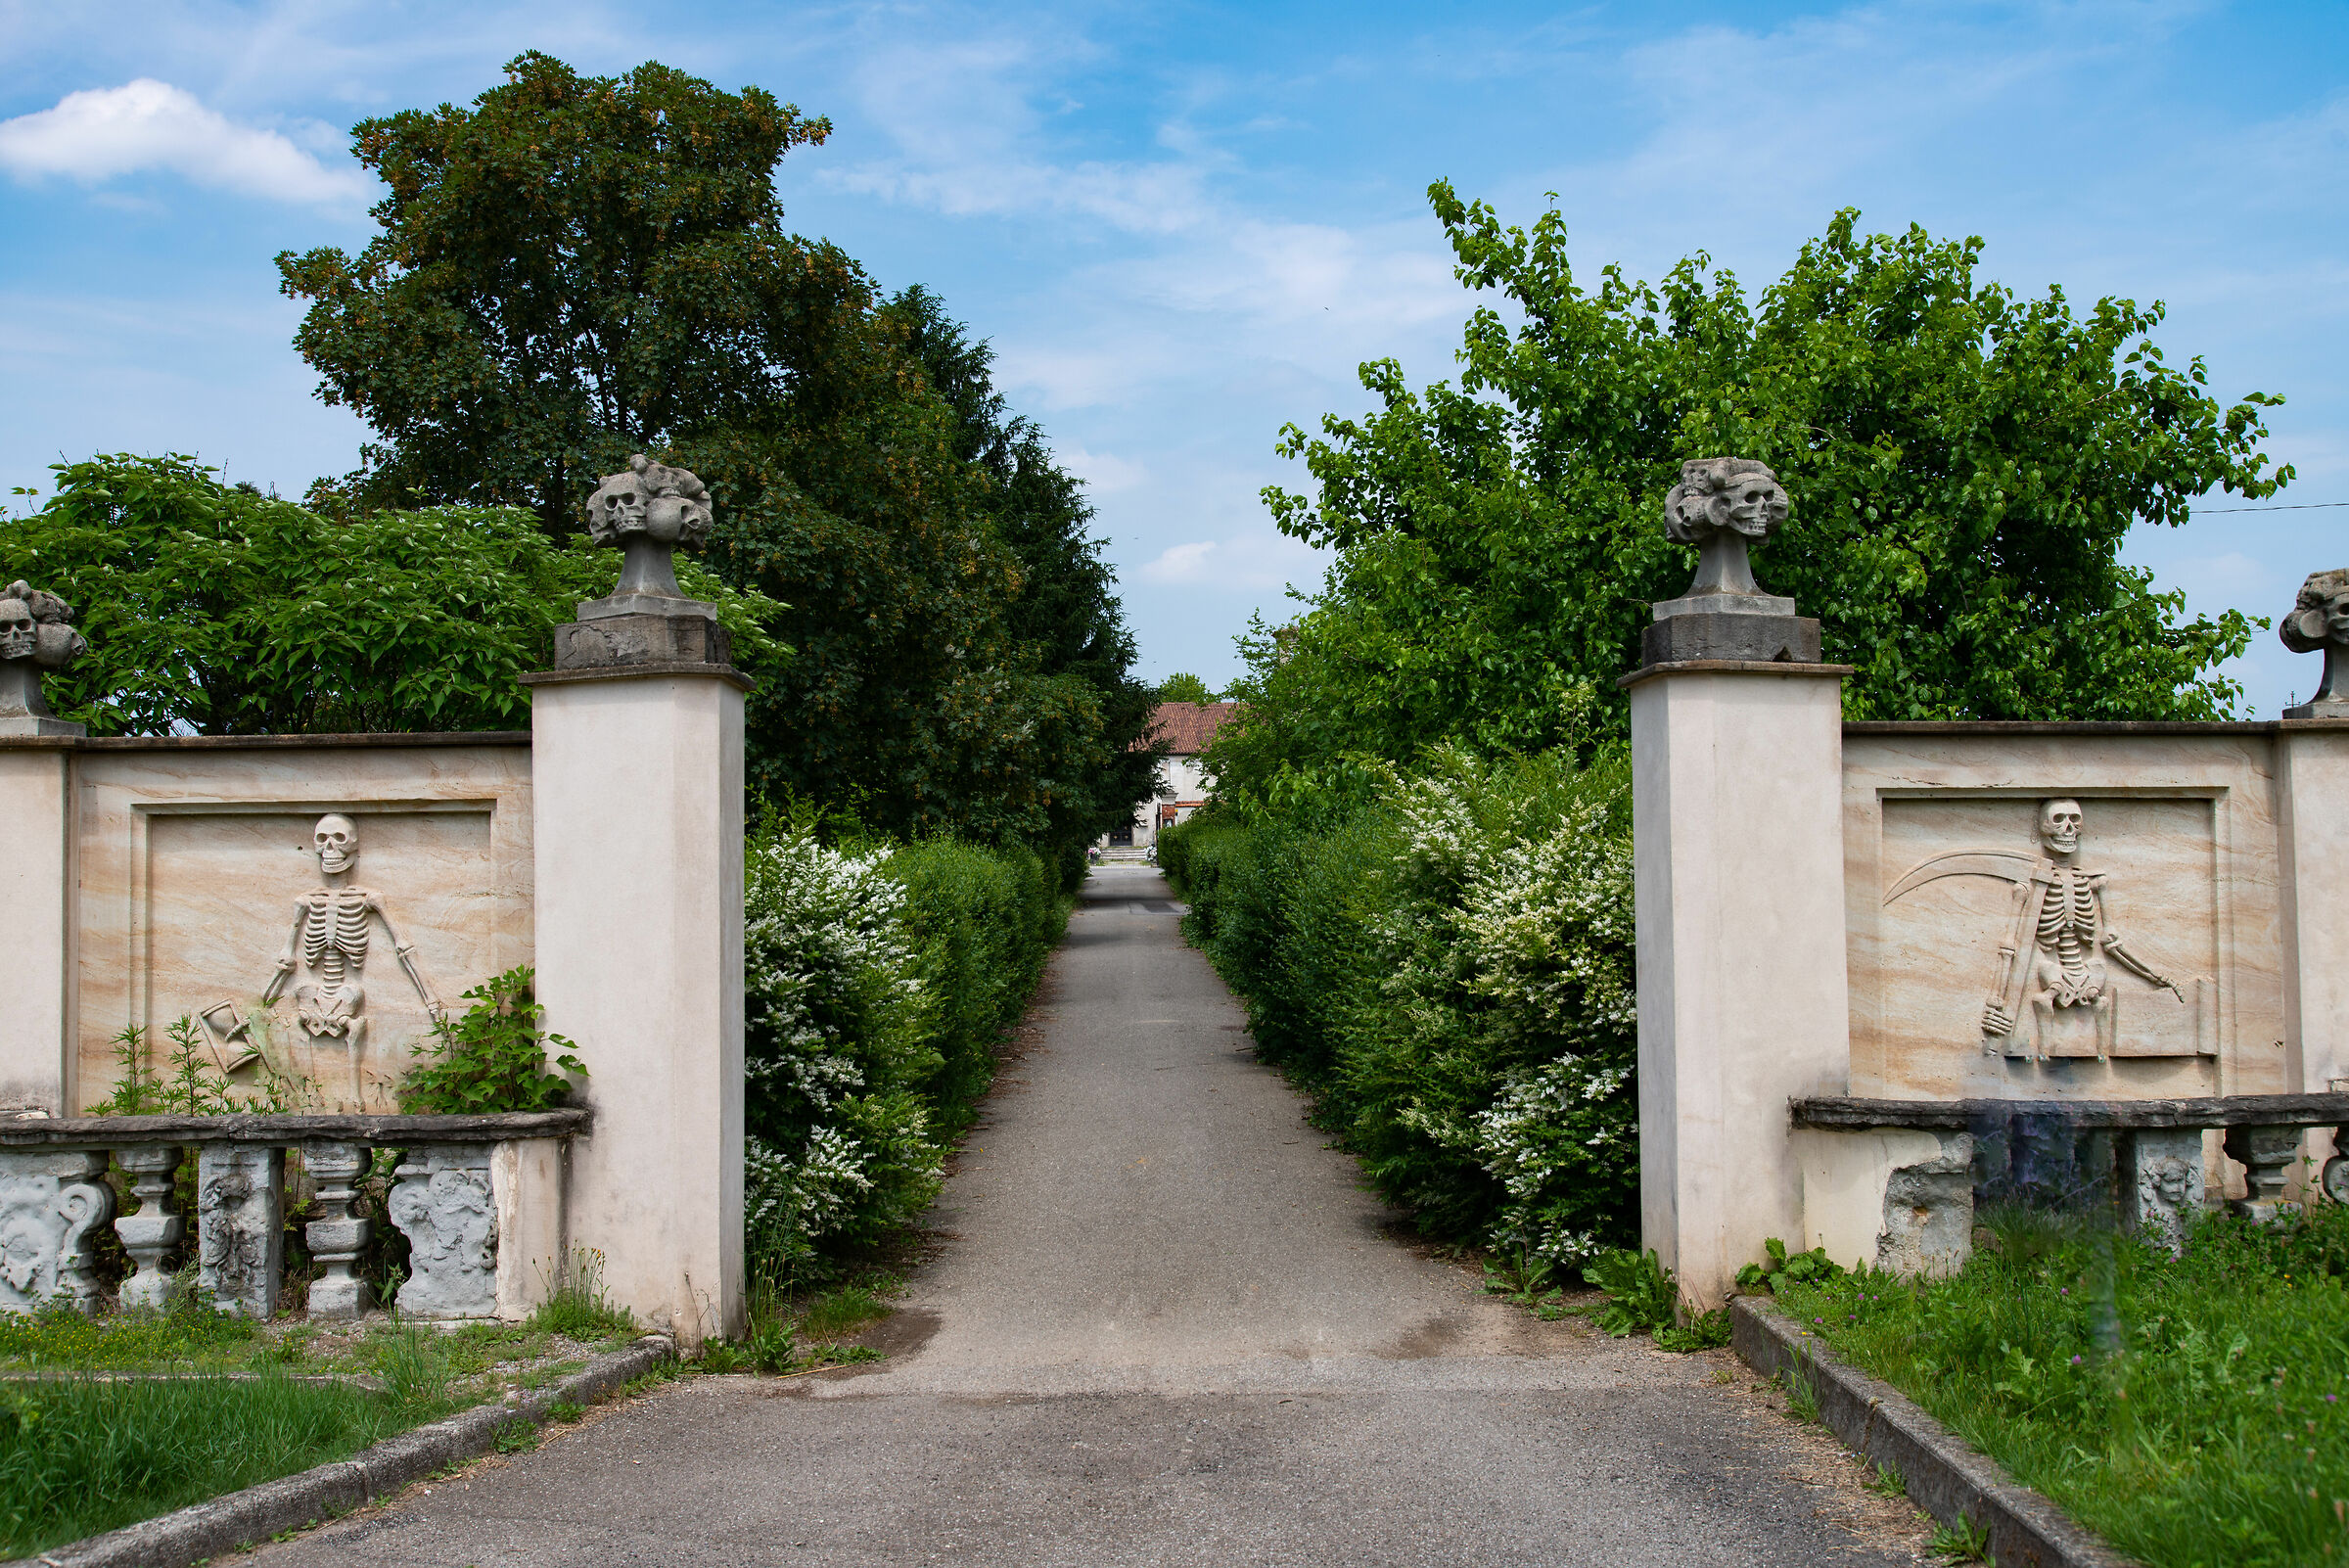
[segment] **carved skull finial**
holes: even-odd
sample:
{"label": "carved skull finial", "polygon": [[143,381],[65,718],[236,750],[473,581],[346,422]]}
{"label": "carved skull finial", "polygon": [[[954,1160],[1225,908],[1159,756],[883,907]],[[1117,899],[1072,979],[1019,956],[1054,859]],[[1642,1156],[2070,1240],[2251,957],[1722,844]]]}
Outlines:
{"label": "carved skull finial", "polygon": [[1667,496],[1665,512],[1666,532],[1677,543],[1701,545],[1716,533],[1732,532],[1750,541],[1761,541],[1789,516],[1789,497],[1772,470],[1760,461],[1730,456],[1684,461],[1681,481]]}
{"label": "carved skull finial", "polygon": [[2326,660],[2319,688],[2307,709],[2293,709],[2285,716],[2349,716],[2349,568],[2309,574],[2298,591],[2292,610],[2282,618],[2279,630],[2280,639],[2292,652],[2323,652]]}
{"label": "carved skull finial", "polygon": [[319,818],[314,828],[314,844],[322,872],[338,874],[348,869],[355,861],[359,847],[359,830],[354,820],[339,813],[330,813]]}
{"label": "carved skull finial", "polygon": [[88,648],[86,642],[69,624],[73,608],[58,595],[32,588],[21,579],[0,590],[0,660],[30,660],[45,669],[62,669]]}
{"label": "carved skull finial", "polygon": [[644,454],[634,454],[627,472],[605,478],[588,501],[587,522],[591,535],[598,544],[623,544],[639,535],[655,543],[698,547],[706,541],[713,520],[707,488],[695,475],[684,469],[651,462]]}

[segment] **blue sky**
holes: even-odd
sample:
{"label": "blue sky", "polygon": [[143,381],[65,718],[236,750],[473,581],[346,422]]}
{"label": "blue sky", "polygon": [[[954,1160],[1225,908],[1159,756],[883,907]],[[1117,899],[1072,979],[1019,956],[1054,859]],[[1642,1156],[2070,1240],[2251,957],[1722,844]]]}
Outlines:
{"label": "blue sky", "polygon": [[[2166,349],[2206,356],[2217,393],[2281,392],[2269,450],[2301,476],[2279,502],[2349,502],[2349,390],[2341,367],[2349,182],[2349,5],[2160,3],[1483,6],[927,5],[65,4],[5,0],[0,146],[0,484],[47,487],[46,464],[102,449],[183,450],[287,491],[352,465],[361,427],[320,403],[290,341],[299,310],[274,291],[276,251],[364,244],[369,183],[346,155],[346,127],[364,115],[474,97],[527,47],[607,74],[654,57],[730,87],[756,82],[835,123],[830,144],[789,156],[778,180],[792,226],[838,241],[888,286],[925,282],[998,351],[1001,384],[1090,485],[1149,673],[1234,674],[1231,634],[1320,575],[1314,556],[1270,530],[1256,492],[1303,477],[1271,452],[1279,425],[1365,407],[1355,365],[1393,355],[1416,382],[1446,377],[1470,298],[1455,284],[1423,190],[1437,176],[1525,221],[1556,191],[1584,269],[1611,260],[1650,277],[1697,248],[1759,286],[1846,205],[1869,226],[1985,236],[1987,274],[2019,288],[2167,300]],[[2219,514],[2133,537],[2129,554],[2204,608],[2277,615],[2306,571],[2349,564],[2344,509]],[[2262,635],[2237,669],[2259,717],[2315,684],[2316,665]]]}

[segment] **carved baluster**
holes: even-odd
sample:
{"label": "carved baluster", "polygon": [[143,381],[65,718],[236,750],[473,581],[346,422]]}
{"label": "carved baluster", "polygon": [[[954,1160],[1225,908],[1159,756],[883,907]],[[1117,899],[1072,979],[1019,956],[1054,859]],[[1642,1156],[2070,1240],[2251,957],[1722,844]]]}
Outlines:
{"label": "carved baluster", "polygon": [[2299,1211],[2299,1204],[2285,1202],[2282,1196],[2293,1166],[2299,1155],[2302,1130],[2294,1126],[2240,1126],[2228,1129],[2225,1143],[2226,1154],[2245,1167],[2247,1198],[2230,1203],[2235,1213],[2265,1222]]}
{"label": "carved baluster", "polygon": [[2349,1124],[2334,1128],[2333,1134],[2334,1152],[2323,1168],[2322,1184],[2325,1195],[2334,1203],[2349,1205]]}
{"label": "carved baluster", "polygon": [[2119,1199],[2124,1222],[2157,1239],[2173,1253],[2182,1251],[2188,1219],[2204,1207],[2203,1134],[2200,1129],[2143,1129],[2119,1133]]}
{"label": "carved baluster", "polygon": [[99,1289],[84,1243],[90,1227],[104,1222],[112,1211],[113,1192],[104,1179],[108,1157],[102,1152],[36,1149],[0,1149],[0,1309],[29,1312],[63,1299],[87,1312],[97,1307]]}
{"label": "carved baluster", "polygon": [[388,1205],[392,1221],[411,1241],[409,1276],[397,1294],[399,1312],[425,1318],[489,1317],[495,1314],[498,1231],[488,1145],[411,1147],[395,1174],[398,1178]]}
{"label": "carved baluster", "polygon": [[118,1237],[137,1269],[120,1283],[120,1301],[123,1308],[144,1307],[161,1310],[169,1306],[172,1281],[162,1266],[163,1256],[184,1237],[185,1218],[174,1208],[173,1180],[182,1156],[180,1148],[173,1145],[143,1145],[120,1149],[117,1154],[139,1207],[136,1214],[117,1217],[114,1222]]}
{"label": "carved baluster", "polygon": [[266,1319],[276,1311],[283,1255],[283,1150],[273,1147],[234,1144],[203,1145],[199,1157],[198,1211],[200,1288],[217,1308]]}
{"label": "carved baluster", "polygon": [[352,1318],[363,1314],[373,1303],[371,1288],[356,1272],[356,1263],[371,1235],[373,1222],[353,1212],[357,1183],[369,1168],[371,1151],[355,1142],[308,1143],[303,1149],[304,1165],[317,1183],[315,1203],[319,1217],[304,1225],[304,1238],[313,1259],[323,1266],[323,1273],[309,1285],[308,1310],[313,1317]]}

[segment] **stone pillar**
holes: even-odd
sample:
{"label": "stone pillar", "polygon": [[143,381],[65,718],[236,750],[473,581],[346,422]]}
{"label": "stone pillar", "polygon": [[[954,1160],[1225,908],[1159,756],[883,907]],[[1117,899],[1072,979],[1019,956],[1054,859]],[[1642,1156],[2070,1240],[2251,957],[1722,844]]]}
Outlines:
{"label": "stone pillar", "polygon": [[118,1238],[135,1266],[133,1273],[120,1281],[119,1298],[123,1308],[168,1309],[171,1299],[171,1276],[162,1268],[162,1258],[184,1235],[184,1217],[173,1210],[173,1183],[183,1153],[175,1144],[125,1146],[116,1152],[139,1209],[135,1215],[117,1217],[115,1222]]}
{"label": "stone pillar", "polygon": [[200,1148],[198,1183],[199,1290],[215,1308],[267,1321],[276,1313],[282,1276],[284,1150],[250,1144],[207,1143]]}
{"label": "stone pillar", "polygon": [[710,605],[678,596],[661,534],[688,544],[709,526],[705,495],[691,475],[639,460],[599,488],[588,514],[596,537],[628,552],[619,593],[580,608],[580,622],[556,629],[556,669],[532,676],[536,989],[550,1028],[572,1038],[588,1069],[583,1097],[596,1113],[592,1131],[575,1144],[569,1177],[568,1243],[603,1251],[607,1296],[689,1347],[743,1328],[743,679]]}
{"label": "stone pillar", "polygon": [[73,1112],[72,1048],[73,891],[75,882],[71,740],[63,739],[10,739],[0,718],[0,1115],[15,1109],[61,1117]]}
{"label": "stone pillar", "polygon": [[2336,1081],[2349,1080],[2349,902],[2340,893],[2349,883],[2349,708],[2340,716],[2284,720],[2278,738],[2279,878],[2283,931],[2283,980],[2286,1048],[2295,1070],[2288,1086],[2300,1092],[2328,1092]]}
{"label": "stone pillar", "polygon": [[359,1318],[373,1304],[372,1287],[357,1271],[358,1262],[372,1234],[372,1221],[354,1211],[357,1186],[372,1167],[371,1150],[365,1145],[347,1142],[317,1142],[303,1145],[303,1165],[316,1183],[316,1217],[304,1225],[304,1240],[311,1257],[321,1268],[321,1274],[309,1284],[308,1313],[314,1318]]}
{"label": "stone pillar", "polygon": [[487,1145],[412,1146],[394,1173],[397,1179],[387,1204],[391,1220],[411,1242],[407,1278],[396,1295],[401,1314],[429,1319],[480,1318],[495,1315],[499,1234]]}
{"label": "stone pillar", "polygon": [[1759,1261],[1770,1235],[1799,1247],[1805,1234],[1804,1175],[1788,1114],[1790,1098],[1848,1091],[1849,1059],[1841,804],[1841,667],[1819,663],[1819,625],[1755,588],[1743,548],[1785,517],[1786,495],[1762,465],[1718,458],[1688,465],[1667,507],[1668,532],[1703,551],[1697,580],[1684,597],[1659,605],[1645,643],[1648,662],[1628,677],[1633,734],[1643,1244],[1678,1273],[1684,1299],[1699,1310],[1722,1305],[1741,1265]]}

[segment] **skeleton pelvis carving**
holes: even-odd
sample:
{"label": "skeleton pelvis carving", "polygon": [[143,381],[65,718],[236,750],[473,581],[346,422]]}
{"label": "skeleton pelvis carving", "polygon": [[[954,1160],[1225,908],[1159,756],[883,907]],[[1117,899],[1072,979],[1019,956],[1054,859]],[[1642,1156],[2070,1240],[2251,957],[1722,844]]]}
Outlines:
{"label": "skeleton pelvis carving", "polygon": [[295,997],[298,1020],[310,1036],[342,1038],[354,1035],[363,1028],[363,1021],[357,1017],[364,1002],[364,989],[355,981],[348,980],[339,983],[305,984],[296,989]]}

